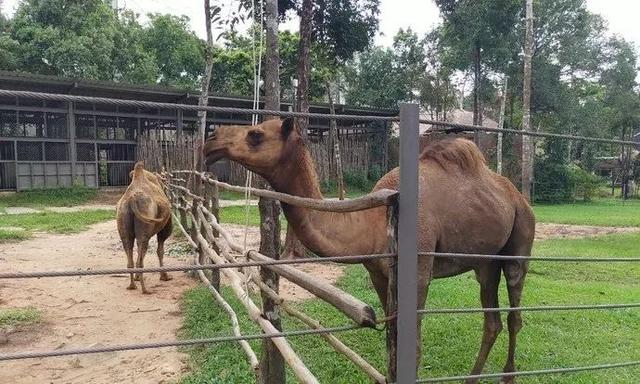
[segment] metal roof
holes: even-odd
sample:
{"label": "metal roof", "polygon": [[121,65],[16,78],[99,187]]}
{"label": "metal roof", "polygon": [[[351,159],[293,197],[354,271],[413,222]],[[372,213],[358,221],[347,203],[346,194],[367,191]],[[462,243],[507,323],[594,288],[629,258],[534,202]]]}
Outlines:
{"label": "metal roof", "polygon": [[[197,104],[200,92],[193,90],[185,90],[158,85],[137,85],[125,83],[79,79],[11,71],[0,71],[0,81],[2,89],[24,90],[40,92],[116,98],[187,104]],[[213,93],[209,98],[209,105],[242,107],[251,108],[253,101],[252,97],[236,95],[218,94]],[[345,114],[361,114],[381,116],[394,116],[398,114],[398,110],[388,109],[380,109],[336,104],[336,113]],[[310,112],[323,112],[328,113],[329,107],[328,103],[310,103]],[[291,105],[291,101],[282,101],[281,110],[288,110]]]}

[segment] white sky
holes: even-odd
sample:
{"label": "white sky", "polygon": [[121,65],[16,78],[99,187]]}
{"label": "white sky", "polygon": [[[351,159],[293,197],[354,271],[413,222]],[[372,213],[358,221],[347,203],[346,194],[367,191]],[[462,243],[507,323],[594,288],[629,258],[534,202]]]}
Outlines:
{"label": "white sky", "polygon": [[[380,24],[380,35],[376,39],[376,43],[380,45],[390,45],[393,37],[399,28],[411,28],[422,35],[439,22],[438,10],[433,0],[380,0],[381,5]],[[640,27],[638,27],[638,16],[640,12],[640,0],[586,0],[588,8],[593,12],[601,14],[608,22],[610,31],[617,34],[634,43],[640,51]],[[205,33],[204,28],[203,4],[202,0],[113,0],[118,2],[118,6],[129,8],[143,15],[151,12],[168,13],[178,15],[187,15],[191,20],[192,27],[198,35],[204,38]],[[9,15],[14,13],[16,7],[20,0],[3,0],[2,12]],[[296,20],[285,23],[282,27],[286,29],[297,30],[298,26]],[[234,0],[223,0],[224,3],[233,4]]]}

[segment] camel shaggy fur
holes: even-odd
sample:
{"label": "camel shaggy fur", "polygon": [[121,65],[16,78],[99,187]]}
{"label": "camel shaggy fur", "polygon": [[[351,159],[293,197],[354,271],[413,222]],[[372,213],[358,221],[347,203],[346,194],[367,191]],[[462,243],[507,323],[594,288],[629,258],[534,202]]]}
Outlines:
{"label": "camel shaggy fur", "polygon": [[[163,266],[164,242],[170,235],[172,230],[171,211],[170,203],[163,189],[160,179],[154,174],[145,170],[142,162],[138,162],[130,174],[131,182],[127,189],[117,204],[117,227],[127,258],[127,268],[134,268],[133,253],[134,241],[137,242],[138,255],[135,267],[140,268],[144,267],[144,258],[147,251],[149,240],[157,234],[157,254],[160,266]],[[130,274],[130,284],[127,289],[136,289],[135,280],[139,280],[143,294],[148,294],[142,274]],[[166,281],[171,280],[167,272],[161,272],[159,280]]]}
{"label": "camel shaggy fur", "polygon": [[[447,139],[426,147],[419,159],[418,234],[418,251],[424,252],[474,253],[530,256],[534,236],[535,220],[529,204],[508,179],[498,175],[488,168],[480,151],[471,141],[463,139]],[[220,127],[206,141],[203,149],[208,165],[222,158],[234,160],[265,178],[275,190],[297,196],[322,199],[313,161],[301,134],[295,127],[292,119],[270,120],[255,126]],[[351,213],[322,212],[296,207],[283,203],[282,207],[285,215],[298,237],[306,247],[319,256],[334,256],[385,253],[388,249],[386,209],[382,207]],[[483,308],[498,308],[498,287],[502,273],[506,277],[509,302],[512,307],[519,307],[528,261],[513,261],[482,259],[431,257],[423,257],[418,260],[418,309],[424,308],[429,283],[432,279],[449,277],[473,270],[480,285],[480,297]],[[479,353],[471,374],[481,373],[489,353],[502,327],[500,312],[484,313],[484,331]],[[386,308],[389,261],[384,258],[363,263],[369,274],[383,307]],[[515,370],[514,358],[517,334],[521,327],[521,315],[515,310],[507,315],[509,336],[508,357],[503,371],[510,372]],[[396,168],[381,178],[373,189],[398,189],[400,171]],[[512,383],[513,377],[504,377],[503,382]]]}

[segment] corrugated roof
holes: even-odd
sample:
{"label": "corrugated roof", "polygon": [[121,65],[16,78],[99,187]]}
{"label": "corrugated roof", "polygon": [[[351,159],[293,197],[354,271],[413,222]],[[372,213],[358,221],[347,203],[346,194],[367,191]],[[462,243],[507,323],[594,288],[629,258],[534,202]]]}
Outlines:
{"label": "corrugated roof", "polygon": [[[40,92],[57,93],[119,98],[127,99],[127,98],[177,103],[196,104],[199,95],[199,91],[174,88],[160,85],[142,85],[105,81],[80,79],[12,71],[0,71],[0,80],[3,89],[29,90]],[[239,95],[217,94],[210,94],[210,105],[236,105],[240,107],[251,107],[253,97]],[[337,113],[354,114],[366,114],[388,116],[397,116],[398,110],[362,107],[343,105],[336,105]],[[320,110],[328,110],[329,105],[325,103],[311,103],[310,108],[312,112]],[[287,109],[292,102],[282,101],[282,109]]]}

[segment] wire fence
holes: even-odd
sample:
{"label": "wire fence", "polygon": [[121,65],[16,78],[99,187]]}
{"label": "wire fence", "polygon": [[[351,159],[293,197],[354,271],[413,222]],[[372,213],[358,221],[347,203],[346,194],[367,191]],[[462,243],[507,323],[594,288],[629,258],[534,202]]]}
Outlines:
{"label": "wire fence", "polygon": [[[0,90],[0,97],[15,97],[84,103],[91,103],[146,108],[252,114],[286,117],[319,118],[323,119],[396,122],[401,120],[399,116],[330,115],[314,113],[256,110],[237,108],[153,102],[8,90]],[[229,260],[222,264],[191,265],[155,268],[131,268],[91,270],[18,272],[0,273],[0,279],[13,279],[51,277],[91,276],[119,274],[180,271],[230,270],[257,267],[324,262],[357,262],[394,258],[400,263],[396,253],[331,257],[317,259],[254,261],[237,262]],[[267,332],[260,334],[227,336],[199,339],[137,343],[94,348],[84,348],[39,352],[25,352],[9,354],[0,354],[0,361],[144,349],[181,346],[202,345],[245,340],[270,339],[351,331],[363,328],[359,323],[319,329],[305,329],[282,332]],[[599,304],[528,306],[505,308],[430,308],[416,311],[421,315],[540,311],[616,310],[640,308],[640,303],[628,303],[614,304]],[[637,142],[613,139],[485,127],[422,119],[415,119],[421,123],[444,128],[435,130],[452,133],[463,131],[506,133],[546,138],[632,146],[638,146]],[[416,256],[425,257],[514,261],[600,263],[634,263],[640,261],[640,257],[541,257],[533,256],[466,254],[439,252],[418,252]],[[525,371],[427,378],[417,379],[419,383],[428,383],[538,375],[558,374],[639,366],[640,360],[587,366],[555,368]],[[183,186],[173,184],[172,188],[191,198],[191,207],[201,204],[204,199]],[[189,239],[191,246],[200,246],[197,239]],[[388,323],[392,316],[382,320]],[[187,204],[182,209],[188,209]]]}

